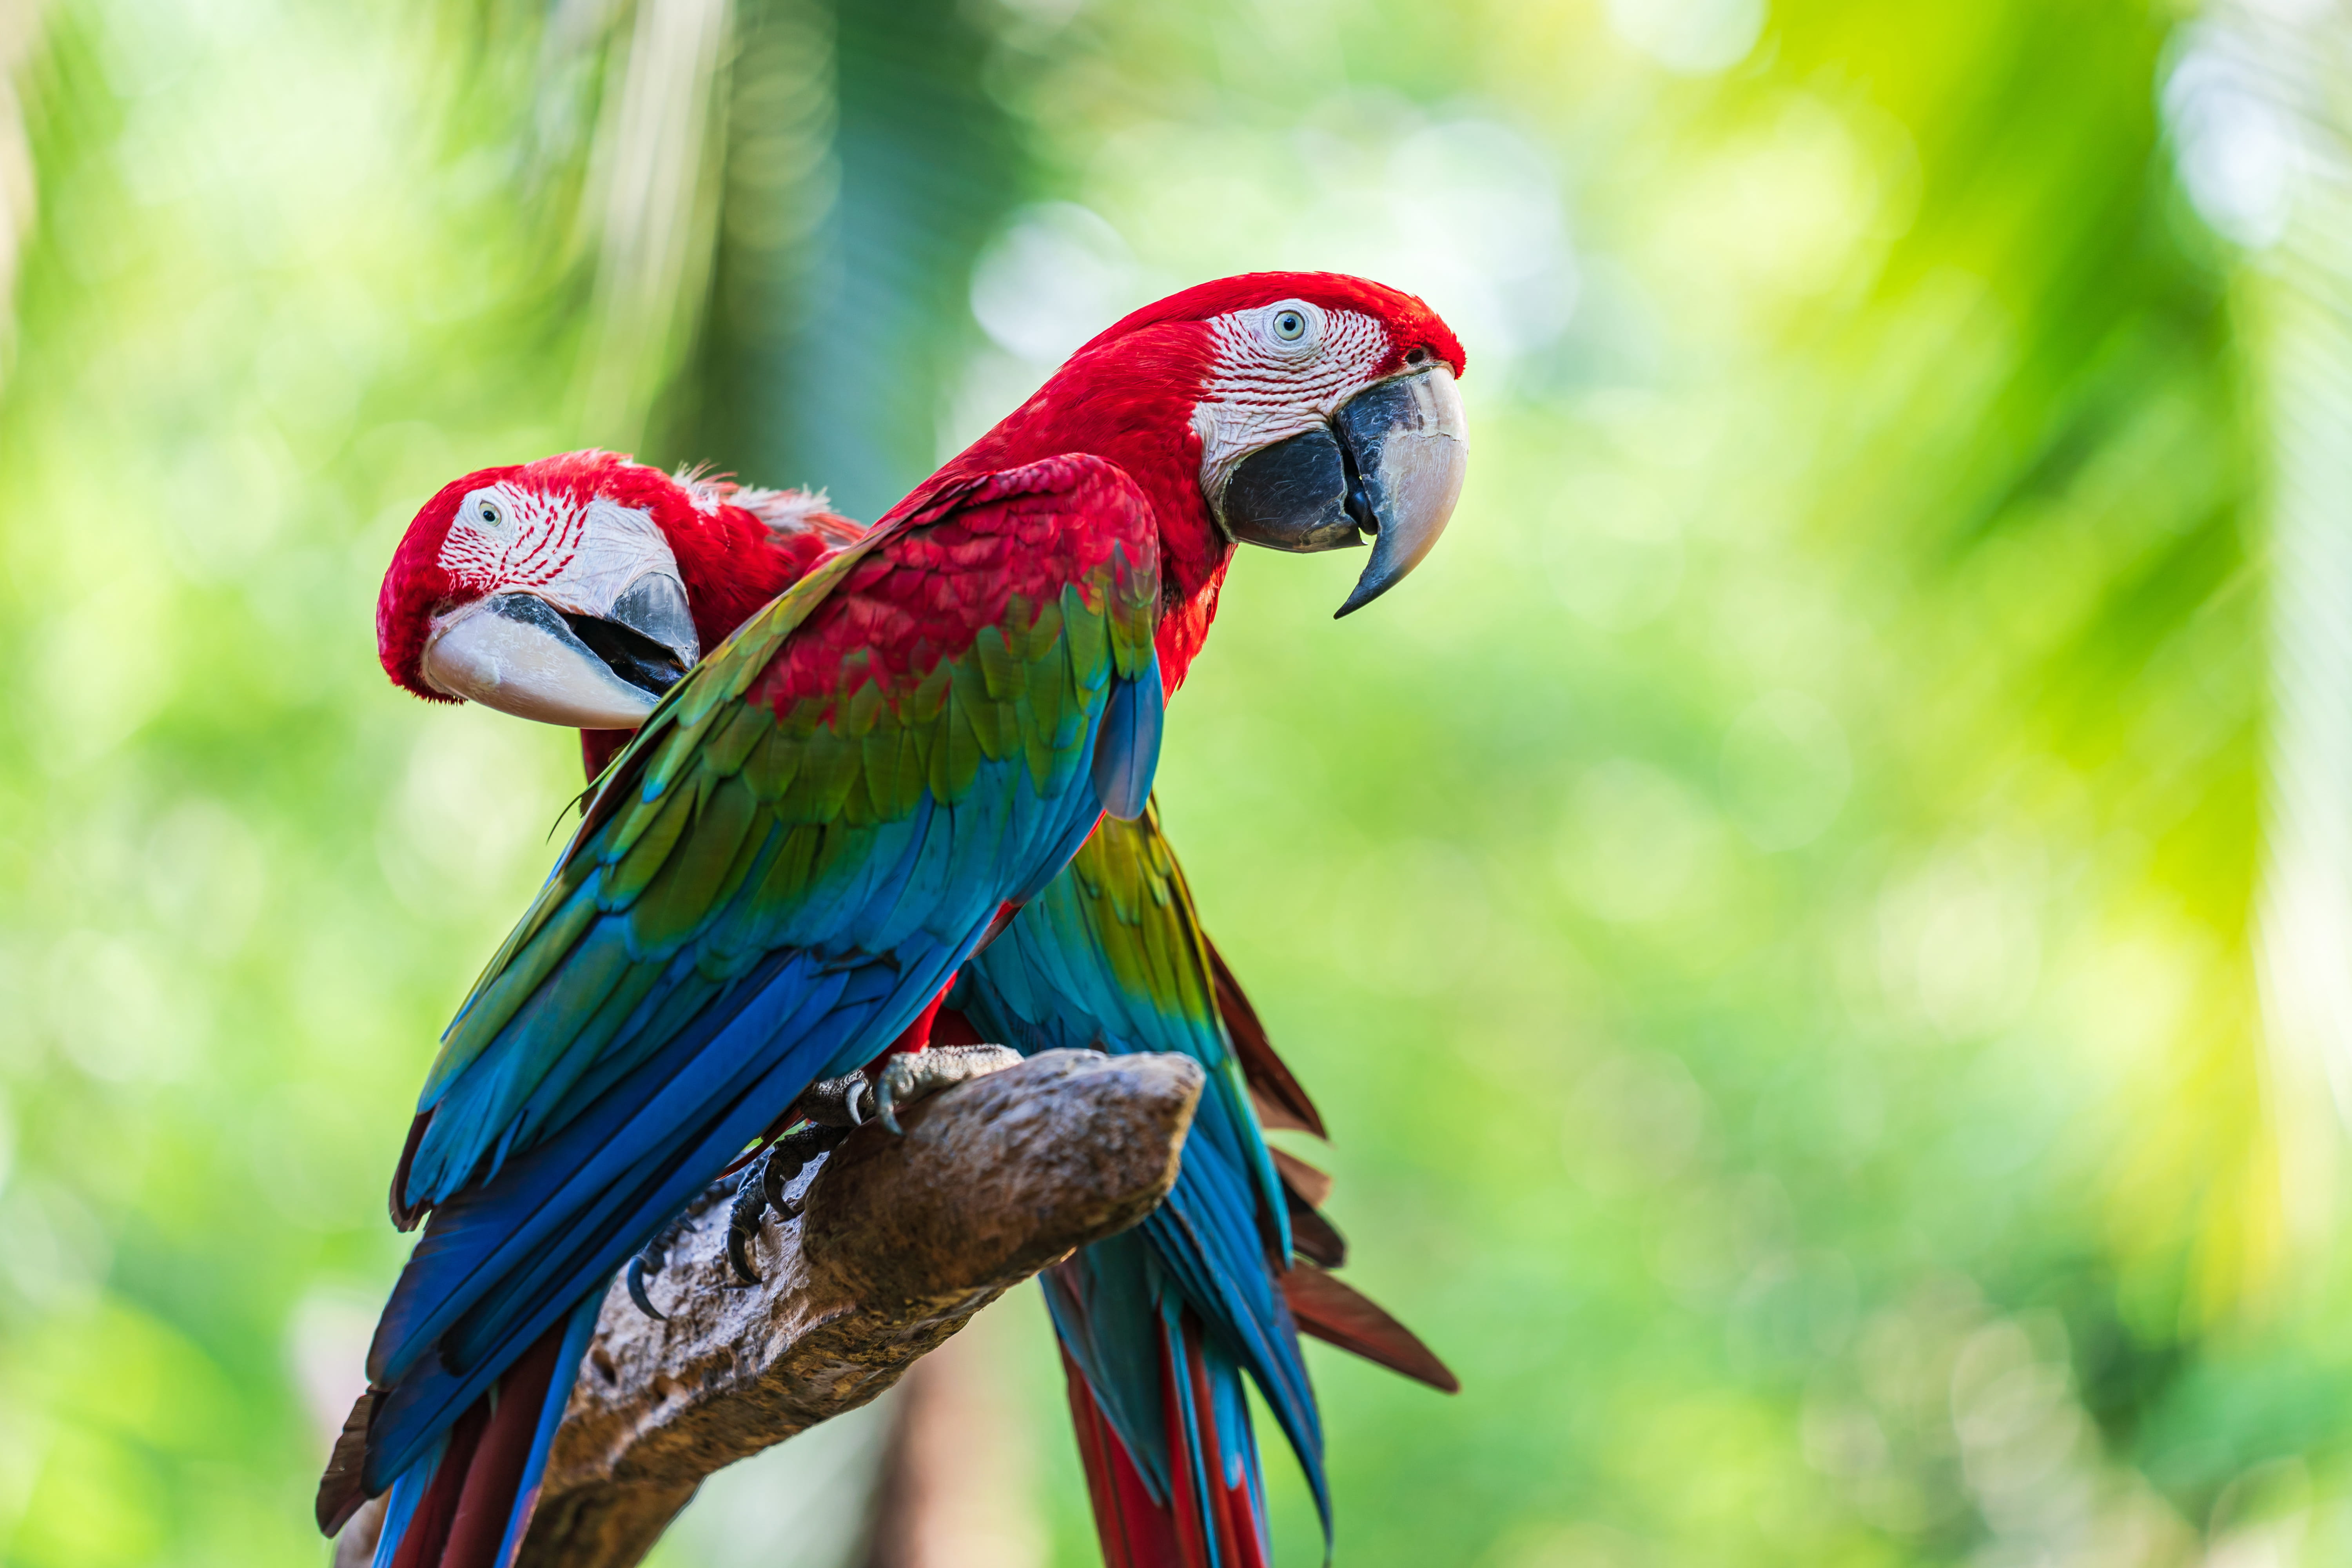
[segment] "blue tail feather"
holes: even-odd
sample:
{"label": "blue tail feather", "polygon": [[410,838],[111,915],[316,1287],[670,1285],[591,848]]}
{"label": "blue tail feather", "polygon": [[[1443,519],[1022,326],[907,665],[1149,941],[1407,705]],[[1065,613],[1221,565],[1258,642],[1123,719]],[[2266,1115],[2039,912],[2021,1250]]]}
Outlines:
{"label": "blue tail feather", "polygon": [[[552,1443],[596,1322],[604,1294],[600,1290],[574,1304],[561,1335],[526,1353],[497,1388],[506,1400],[535,1399],[527,1428],[515,1426],[516,1408],[486,1393],[428,1447],[425,1455],[394,1480],[373,1559],[374,1568],[400,1568],[406,1563],[446,1563],[457,1568],[510,1568],[533,1513]],[[518,1455],[517,1440],[527,1430],[529,1446]]]}
{"label": "blue tail feather", "polygon": [[1268,1267],[1240,1173],[1211,1158],[1199,1158],[1189,1142],[1176,1184],[1166,1202],[1139,1227],[1176,1289],[1200,1316],[1213,1346],[1237,1362],[1257,1384],[1297,1457],[1328,1537],[1331,1517],[1319,1414],[1292,1318],[1276,1274]]}
{"label": "blue tail feather", "polygon": [[1271,1559],[1263,1469],[1249,1413],[1243,1364],[1184,1300],[1148,1247],[1129,1245],[1130,1234],[1091,1247],[1043,1278],[1048,1302],[1068,1359],[1075,1397],[1097,1410],[1155,1508],[1143,1510],[1104,1501],[1119,1495],[1118,1465],[1088,1451],[1089,1482],[1099,1510],[1110,1505],[1118,1518],[1101,1520],[1114,1561],[1133,1564],[1182,1563],[1185,1568],[1260,1568]]}
{"label": "blue tail feather", "polygon": [[446,1431],[433,1445],[428,1454],[397,1477],[390,1489],[383,1519],[371,1568],[390,1568],[413,1522],[419,1504],[430,1485],[447,1447]]}

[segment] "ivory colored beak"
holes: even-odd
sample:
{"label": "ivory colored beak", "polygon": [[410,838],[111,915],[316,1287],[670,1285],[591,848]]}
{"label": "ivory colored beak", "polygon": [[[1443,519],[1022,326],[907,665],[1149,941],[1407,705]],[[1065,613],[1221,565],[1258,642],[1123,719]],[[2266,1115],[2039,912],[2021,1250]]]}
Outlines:
{"label": "ivory colored beak", "polygon": [[1360,481],[1377,527],[1371,556],[1352,592],[1334,616],[1343,617],[1380,596],[1414,569],[1437,543],[1456,505],[1467,470],[1466,425],[1455,379],[1445,365],[1377,384],[1347,402],[1335,421],[1357,463]]}
{"label": "ivory colored beak", "polygon": [[519,717],[560,726],[586,729],[625,730],[637,728],[656,705],[656,695],[622,679],[579,638],[558,612],[543,601],[523,594],[503,594],[484,600],[434,637],[422,656],[423,675],[438,690]]}

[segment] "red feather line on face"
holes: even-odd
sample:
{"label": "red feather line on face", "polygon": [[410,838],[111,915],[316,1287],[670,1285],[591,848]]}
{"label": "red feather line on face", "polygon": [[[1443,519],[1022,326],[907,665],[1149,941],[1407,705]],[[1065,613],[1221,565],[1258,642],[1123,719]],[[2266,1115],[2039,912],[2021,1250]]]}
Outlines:
{"label": "red feather line on face", "polygon": [[451,584],[438,559],[458,505],[468,492],[514,473],[512,467],[478,470],[445,485],[420,510],[399,543],[380,590],[376,618],[380,662],[394,683],[427,700],[455,702],[460,700],[433,689],[422,678],[421,664],[432,616],[452,598]]}

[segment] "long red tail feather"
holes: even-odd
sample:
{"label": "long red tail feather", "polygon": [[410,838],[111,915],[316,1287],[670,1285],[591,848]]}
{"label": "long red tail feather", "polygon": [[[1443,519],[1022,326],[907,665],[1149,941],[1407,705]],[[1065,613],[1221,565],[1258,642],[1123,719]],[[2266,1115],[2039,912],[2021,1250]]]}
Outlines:
{"label": "long red tail feather", "polygon": [[[1231,1568],[1267,1568],[1246,1479],[1230,1485],[1217,1423],[1215,1404],[1202,1348],[1200,1325],[1188,1310],[1182,1317],[1181,1330],[1201,1441],[1196,1458],[1204,1471],[1212,1509],[1202,1534],[1213,1534],[1219,1552],[1218,1561]],[[1197,1495],[1185,1478],[1180,1478],[1176,1489],[1188,1498]],[[1171,1421],[1181,1419],[1174,1415],[1171,1402]]]}
{"label": "long red tail feather", "polygon": [[452,1426],[444,1455],[398,1545],[391,1568],[495,1568],[553,1375],[567,1326],[560,1321],[530,1347],[497,1383],[494,1394],[475,1402]]}
{"label": "long red tail feather", "polygon": [[1170,1510],[1153,1500],[1137,1467],[1101,1411],[1084,1375],[1065,1351],[1063,1358],[1073,1419],[1107,1568],[1188,1568],[1179,1551],[1174,1520]]}
{"label": "long red tail feather", "polygon": [[513,1511],[540,1417],[547,1400],[567,1325],[559,1321],[500,1378],[496,1405],[475,1450],[439,1568],[495,1568]]}
{"label": "long red tail feather", "polygon": [[410,1519],[392,1561],[391,1568],[436,1568],[449,1536],[472,1458],[489,1414],[486,1399],[468,1407],[452,1426],[432,1480]]}
{"label": "long red tail feather", "polygon": [[1166,1426],[1166,1443],[1171,1458],[1171,1513],[1179,1562],[1188,1568],[1204,1568],[1210,1561],[1205,1527],[1184,1459],[1191,1448],[1177,1381],[1179,1373],[1163,1335],[1161,1345],[1162,1406]]}
{"label": "long red tail feather", "polygon": [[[1063,1357],[1072,1415],[1107,1568],[1262,1568],[1268,1565],[1247,1479],[1228,1487],[1216,1427],[1213,1396],[1199,1348],[1199,1325],[1186,1317],[1186,1365],[1179,1367],[1163,1341],[1161,1373],[1170,1450],[1176,1468],[1168,1502],[1155,1501],[1137,1465],[1099,1406],[1085,1376],[1066,1352]],[[1183,1378],[1201,1419],[1201,1444],[1196,1455],[1185,1428],[1178,1379]],[[1205,1521],[1197,1501],[1195,1461],[1208,1479],[1213,1509]]]}

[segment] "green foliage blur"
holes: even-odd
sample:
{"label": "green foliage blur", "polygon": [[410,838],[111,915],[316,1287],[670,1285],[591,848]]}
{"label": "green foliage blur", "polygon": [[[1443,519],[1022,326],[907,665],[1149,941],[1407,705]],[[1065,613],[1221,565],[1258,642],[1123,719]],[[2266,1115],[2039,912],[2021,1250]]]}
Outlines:
{"label": "green foliage blur", "polygon": [[[2344,342],[2281,330],[2352,252],[2301,217],[2265,150],[2260,20],[2110,0],[1471,0],[575,1],[426,6],[303,0],[58,0],[1,16],[0,183],[15,300],[0,437],[0,1561],[39,1567],[323,1562],[309,1500],[376,1308],[403,1255],[381,1197],[438,1029],[547,867],[578,763],[570,736],[397,694],[375,666],[372,601],[394,540],[427,494],[467,468],[593,443],[811,485],[870,518],[1121,310],[1203,277],[1272,267],[1354,269],[1426,295],[1466,342],[1472,483],[1442,551],[1374,611],[1332,625],[1352,563],[1249,557],[1171,721],[1160,793],[1206,917],[1328,1121],[1350,1275],[1449,1357],[1465,1389],[1448,1400],[1318,1348],[1344,1563],[1586,1568],[1699,1563],[2294,1564],[2352,1558],[2352,1299],[2327,1067],[2282,1021],[2330,932],[2264,921],[2271,889],[2301,868],[2293,673],[2327,668],[2286,619],[2271,521],[2283,498],[2352,500],[2294,455],[2343,425]],[[1049,1561],[1095,1560],[1041,1311],[1013,1302]],[[1279,1559],[1318,1562],[1311,1509],[1276,1447]],[[2305,6],[2312,51],[2342,50],[2341,25]]]}

